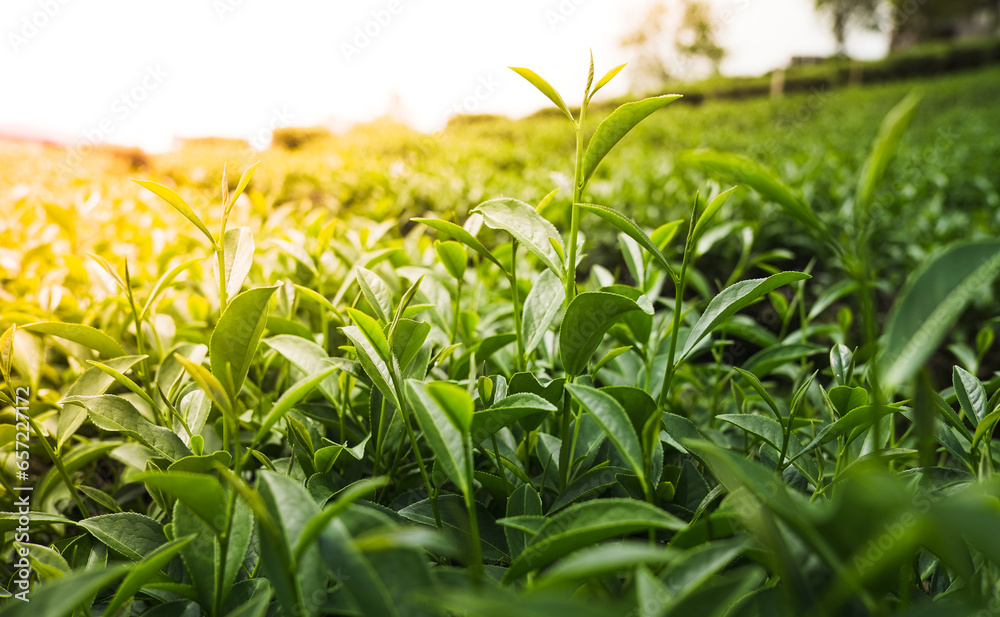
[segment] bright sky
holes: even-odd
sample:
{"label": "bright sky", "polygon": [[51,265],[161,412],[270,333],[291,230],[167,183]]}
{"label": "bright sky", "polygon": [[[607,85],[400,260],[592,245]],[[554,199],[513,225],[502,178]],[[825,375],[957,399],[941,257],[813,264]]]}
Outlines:
{"label": "bright sky", "polygon": [[[3,0],[0,7],[0,82],[4,87],[0,111],[0,133],[43,136],[74,144],[91,142],[136,145],[153,150],[171,149],[174,137],[221,136],[245,138],[258,147],[267,146],[272,127],[325,124],[338,128],[393,112],[421,130],[437,130],[456,112],[502,113],[517,117],[543,107],[547,101],[505,66],[528,66],[549,80],[573,104],[585,81],[588,49],[593,48],[598,73],[630,59],[617,42],[641,20],[650,0],[364,0]],[[827,24],[812,11],[813,0],[710,0],[720,27],[720,41],[730,54],[721,67],[727,74],[758,74],[787,63],[791,55],[826,55],[835,49]],[[886,53],[885,36],[863,32],[849,40],[849,53],[869,59]],[[629,80],[620,78],[604,91],[609,95],[623,93]]]}

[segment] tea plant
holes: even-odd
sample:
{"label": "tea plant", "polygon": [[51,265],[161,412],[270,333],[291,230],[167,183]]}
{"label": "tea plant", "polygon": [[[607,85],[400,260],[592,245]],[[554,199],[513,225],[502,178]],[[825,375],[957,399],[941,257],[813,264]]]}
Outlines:
{"label": "tea plant", "polygon": [[[644,229],[618,204],[592,204],[589,189],[602,162],[639,123],[679,97],[666,95],[624,103],[589,133],[586,116],[593,97],[623,66],[596,81],[592,59],[580,108],[573,111],[550,84],[529,69],[515,68],[570,120],[576,140],[571,196],[550,189],[537,206],[508,196],[481,201],[461,223],[424,215],[403,235],[386,223],[309,212],[288,227],[250,191],[257,165],[248,166],[232,192],[224,171],[220,201],[199,209],[166,184],[137,180],[204,235],[151,268],[108,254],[91,256],[120,291],[66,321],[5,309],[10,326],[0,338],[4,418],[30,424],[31,510],[0,513],[8,553],[31,563],[30,603],[16,597],[18,570],[4,569],[4,615],[507,615],[511,614],[758,615],[950,615],[992,610],[1000,599],[995,427],[1000,418],[1000,382],[981,383],[974,371],[954,366],[951,385],[937,391],[927,364],[964,310],[1000,272],[1000,243],[990,240],[945,246],[912,272],[885,319],[878,308],[876,195],[918,100],[907,97],[884,121],[859,178],[850,221],[820,211],[755,160],[718,152],[693,152],[688,160],[738,180],[781,208],[845,278],[819,290],[808,272],[781,269],[787,250],[754,251],[749,237],[736,264],[709,272],[703,258],[734,189],[692,195],[688,217]],[[622,271],[584,266],[589,234],[614,230]],[[262,224],[229,225],[248,201]],[[970,353],[977,369],[993,342],[985,334]],[[17,498],[8,473],[1,482],[6,501]],[[569,228],[552,216],[568,207]],[[25,407],[18,387],[35,393]]]}

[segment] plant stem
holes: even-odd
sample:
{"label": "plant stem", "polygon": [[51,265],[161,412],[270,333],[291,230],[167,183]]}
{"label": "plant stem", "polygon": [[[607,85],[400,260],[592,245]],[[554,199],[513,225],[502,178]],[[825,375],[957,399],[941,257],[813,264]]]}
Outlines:
{"label": "plant stem", "polygon": [[406,405],[406,400],[403,395],[402,389],[399,384],[399,380],[395,378],[394,385],[400,406],[401,419],[404,426],[418,465],[421,476],[431,502],[433,512],[435,519],[436,526],[439,531],[443,529],[438,505],[436,492],[433,488],[432,484],[418,446],[417,440],[410,423],[409,419],[403,411],[403,409]]}
{"label": "plant stem", "polygon": [[483,561],[481,544],[477,518],[476,503],[473,491],[474,470],[471,437],[467,434],[463,434],[463,447],[465,451],[466,465],[466,470],[468,481],[468,488],[465,495],[466,506],[468,511],[472,546],[470,577],[474,586],[478,586],[483,570]]}
{"label": "plant stem", "polygon": [[689,258],[692,251],[692,240],[698,203],[698,198],[696,197],[689,224],[682,261],[682,265],[678,283],[675,288],[675,301],[672,319],[672,326],[667,365],[665,370],[658,402],[660,409],[666,404],[666,395],[673,377],[677,343],[683,306],[683,298],[686,282],[686,276],[689,263]]}
{"label": "plant stem", "polygon": [[79,494],[69,474],[63,464],[61,458],[57,456],[34,418],[25,412],[24,416],[34,431],[47,455],[53,463],[67,487],[71,496],[84,517],[90,517],[88,509]]}
{"label": "plant stem", "polygon": [[462,285],[462,279],[456,279],[456,294],[453,303],[453,329],[450,343],[455,344],[459,337],[460,313],[460,300]]}
{"label": "plant stem", "polygon": [[[560,476],[560,489],[564,491],[568,483],[569,475],[569,468],[571,464],[570,455],[570,422],[572,415],[572,399],[567,388],[564,394],[564,408],[562,416],[560,439],[561,440],[559,470]],[[567,384],[572,383],[573,379],[572,376],[567,376]]]}
{"label": "plant stem", "polygon": [[576,295],[576,265],[578,249],[577,245],[581,212],[579,205],[581,201],[584,186],[583,169],[584,146],[583,141],[583,129],[588,100],[585,96],[576,126],[576,149],[573,202],[571,206],[571,223],[568,258],[566,270],[566,301],[567,307]]}
{"label": "plant stem", "polygon": [[519,373],[525,371],[525,356],[523,334],[522,329],[521,310],[516,272],[516,255],[518,244],[517,239],[512,239],[511,266],[509,277],[509,282],[511,289],[517,350],[516,368]]}

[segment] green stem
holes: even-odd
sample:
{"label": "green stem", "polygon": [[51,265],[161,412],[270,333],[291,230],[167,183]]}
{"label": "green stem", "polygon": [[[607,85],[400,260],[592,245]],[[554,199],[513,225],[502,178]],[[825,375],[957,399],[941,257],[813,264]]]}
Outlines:
{"label": "green stem", "polygon": [[468,488],[465,494],[465,499],[469,517],[472,548],[470,577],[474,586],[478,585],[483,572],[483,558],[478,524],[475,498],[473,492],[474,470],[472,446],[470,436],[466,433],[463,437],[463,446],[466,457],[466,470],[468,481]]}
{"label": "green stem", "polygon": [[[572,401],[568,388],[564,394],[564,410],[562,416],[560,439],[561,437],[560,458],[559,470],[560,476],[560,489],[565,491],[569,478],[569,468],[571,463],[570,458],[571,454],[569,445],[570,441],[570,422],[572,415]],[[572,383],[573,377],[567,375],[567,384]]]}
{"label": "green stem", "polygon": [[406,415],[402,410],[406,405],[406,400],[403,395],[402,389],[399,385],[398,380],[393,380],[396,382],[394,385],[400,406],[401,419],[404,426],[418,465],[422,480],[430,498],[435,520],[436,526],[439,530],[443,530],[437,499],[436,491],[434,490],[420,451],[415,434]]}
{"label": "green stem", "polygon": [[584,155],[583,130],[588,101],[585,97],[581,107],[580,114],[576,127],[576,152],[574,178],[574,187],[573,202],[571,206],[571,223],[568,258],[566,270],[566,301],[567,307],[576,295],[575,285],[576,281],[577,241],[579,230],[581,211],[579,204],[582,200],[582,195],[585,182],[583,176],[583,159]]}
{"label": "green stem", "polygon": [[686,283],[686,276],[692,249],[692,240],[698,201],[696,198],[691,214],[679,278],[678,282],[675,288],[675,297],[674,310],[672,318],[672,326],[667,365],[666,365],[658,401],[659,407],[663,408],[666,402],[666,396],[674,374],[674,365],[683,304],[683,299]]}
{"label": "green stem", "polygon": [[460,312],[460,299],[462,287],[462,279],[456,279],[456,294],[453,303],[453,327],[451,340],[451,344],[454,344],[459,338]]}
{"label": "green stem", "polygon": [[512,239],[511,266],[509,277],[509,283],[511,288],[514,322],[516,338],[517,352],[516,368],[518,372],[522,372],[526,370],[525,365],[526,360],[525,356],[523,334],[522,329],[521,310],[516,272],[516,255],[518,244],[517,239]]}
{"label": "green stem", "polygon": [[504,469],[499,451],[495,433],[491,437],[491,444],[493,447],[495,459],[501,479],[503,480],[504,485],[507,496],[509,498],[511,494],[511,486],[506,476],[505,468]]}
{"label": "green stem", "polygon": [[59,474],[66,485],[71,496],[85,518],[90,516],[88,509],[79,494],[69,474],[63,465],[61,460],[56,454],[33,417],[27,413],[23,414],[31,426],[47,455],[56,467]]}

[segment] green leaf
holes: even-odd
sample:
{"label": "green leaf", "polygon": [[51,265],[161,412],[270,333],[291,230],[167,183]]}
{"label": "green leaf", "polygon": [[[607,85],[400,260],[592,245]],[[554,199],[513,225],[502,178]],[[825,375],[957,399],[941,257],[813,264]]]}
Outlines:
{"label": "green leaf", "polygon": [[457,280],[461,280],[464,276],[467,265],[468,256],[462,244],[455,241],[435,241],[434,248],[440,260],[443,264],[450,275]]}
{"label": "green leaf", "polygon": [[232,610],[232,611],[226,614],[226,617],[265,617],[270,604],[270,591],[268,590],[263,592],[257,593],[248,600]]}
{"label": "green leaf", "polygon": [[592,415],[598,424],[614,445],[631,470],[645,486],[645,470],[642,450],[639,438],[626,411],[615,398],[593,387],[575,384],[567,384],[566,388],[583,409]]}
{"label": "green leaf", "polygon": [[463,434],[468,434],[471,428],[475,406],[470,396],[466,390],[454,384],[447,382],[431,382],[426,385],[426,391],[437,403],[456,429]]}
{"label": "green leaf", "polygon": [[324,296],[315,291],[297,284],[293,285],[299,294],[300,294],[319,304],[334,315],[340,323],[345,323],[345,322],[341,313],[331,301]]}
{"label": "green leaf", "polygon": [[734,314],[779,287],[795,281],[811,278],[808,274],[797,272],[782,272],[763,279],[753,279],[739,282],[725,289],[712,299],[702,315],[691,330],[679,356],[678,363],[692,351],[702,339],[728,320]]}
{"label": "green leaf", "polygon": [[118,432],[132,437],[154,451],[157,455],[172,461],[193,454],[176,434],[165,428],[156,425],[145,419],[128,400],[112,395],[100,395],[98,396],[75,396],[65,400],[65,404],[76,404],[86,408],[93,423],[103,430]]}
{"label": "green leaf", "polygon": [[397,322],[393,338],[390,342],[393,354],[397,359],[400,371],[406,371],[410,364],[420,351],[432,329],[430,323],[401,318]]}
{"label": "green leaf", "polygon": [[171,189],[155,182],[143,180],[132,179],[132,181],[149,190],[164,200],[190,221],[206,236],[213,246],[218,246],[211,233],[197,215],[185,201],[175,192]]}
{"label": "green leaf", "polygon": [[328,377],[338,370],[338,366],[330,366],[321,372],[301,379],[284,392],[274,404],[262,422],[253,440],[253,444],[258,444],[276,423],[283,418],[286,413]]}
{"label": "green leaf", "polygon": [[576,121],[560,95],[549,83],[530,69],[519,67],[507,67],[514,71],[533,85],[560,109],[570,121],[576,123]]}
{"label": "green leaf", "polygon": [[588,98],[592,98],[599,90],[613,79],[628,63],[622,64],[610,70],[594,85],[592,90],[591,90]]}
{"label": "green leaf", "polygon": [[711,220],[717,213],[736,189],[735,185],[734,187],[722,192],[711,201],[699,218],[692,233],[692,244],[695,244],[707,228]]}
{"label": "green leaf", "polygon": [[539,569],[572,552],[611,538],[630,535],[637,532],[659,529],[677,531],[687,526],[683,521],[659,508],[644,502],[628,499],[609,498],[587,502],[573,506],[548,519],[539,529],[522,554],[516,558],[502,579],[507,583],[517,580],[532,571]]}
{"label": "green leaf", "polygon": [[134,477],[135,481],[144,483],[183,502],[190,510],[196,514],[217,534],[224,530],[227,518],[225,496],[217,477],[204,473],[191,473],[171,470],[167,472],[147,472]]}
{"label": "green leaf", "polygon": [[328,473],[342,452],[347,452],[356,460],[363,460],[365,449],[372,436],[370,432],[362,441],[353,447],[349,447],[345,444],[338,444],[334,443],[317,449],[313,455],[314,465],[319,473]]}
{"label": "green leaf", "polygon": [[393,314],[391,292],[385,282],[376,273],[361,266],[356,266],[357,280],[365,298],[380,320],[387,324],[391,322]]}
{"label": "green leaf", "polygon": [[30,602],[8,599],[5,603],[3,613],[5,617],[69,617],[82,605],[88,602],[103,588],[120,578],[134,566],[130,564],[106,568],[78,570],[56,580],[46,583],[30,591]]}
{"label": "green leaf", "polygon": [[352,504],[367,494],[371,493],[388,484],[389,479],[384,477],[365,479],[354,483],[339,493],[335,502],[326,507],[306,524],[295,548],[293,555],[296,560],[313,544],[331,521],[345,511]]}
{"label": "green leaf", "polygon": [[129,293],[129,287],[121,277],[114,266],[109,261],[103,257],[94,253],[88,253],[89,256],[97,262],[100,267],[108,273],[123,292]]}
{"label": "green leaf", "polygon": [[[76,396],[90,396],[102,394],[115,382],[115,377],[93,366],[82,373],[66,392],[65,397],[60,403],[65,405],[65,398]],[[83,406],[65,406],[60,414],[57,432],[57,451],[63,447],[87,417],[87,412]],[[123,356],[106,362],[106,365],[122,373],[126,371],[141,360],[144,356]]]}
{"label": "green leaf", "polygon": [[13,348],[14,341],[17,325],[11,325],[0,337],[0,372],[3,378],[6,383],[11,383],[11,370],[14,357]]}
{"label": "green leaf", "polygon": [[119,587],[105,612],[108,615],[115,615],[119,609],[123,607],[127,601],[137,594],[144,585],[161,571],[185,546],[193,540],[194,536],[187,536],[167,543],[161,546],[148,555],[131,570]]}
{"label": "green leaf", "polygon": [[428,391],[428,386],[419,380],[411,379],[406,382],[409,402],[412,406],[425,438],[434,453],[437,460],[449,478],[459,487],[463,494],[468,494],[471,489],[471,481],[466,472],[467,465],[462,434],[439,403]]}
{"label": "green leaf", "polygon": [[233,298],[212,334],[209,354],[212,373],[226,389],[230,400],[235,402],[255,356],[258,345],[266,324],[268,302],[279,286],[251,289]]}
{"label": "green leaf", "polygon": [[233,403],[229,394],[216,377],[200,364],[196,363],[181,355],[175,353],[174,358],[188,373],[194,381],[202,390],[223,412],[226,417],[232,416]]}
{"label": "green leaf", "polygon": [[527,393],[516,393],[503,398],[493,404],[490,408],[473,414],[469,432],[472,439],[472,445],[476,446],[484,441],[502,429],[524,418],[532,418],[540,423],[545,415],[557,410],[556,406],[538,395]]}
{"label": "green leaf", "polygon": [[792,192],[790,188],[779,180],[773,172],[758,163],[740,155],[709,150],[695,152],[688,155],[688,160],[709,171],[725,174],[735,177],[738,181],[751,187],[765,198],[776,203],[784,209],[786,213],[805,225],[809,231],[822,238],[825,233],[825,226],[809,205]]}
{"label": "green leaf", "polygon": [[[314,342],[291,335],[278,335],[264,339],[264,343],[282,355],[294,367],[304,375],[314,375],[323,371],[329,366],[331,359],[323,348]],[[329,400],[334,400],[337,391],[336,378],[332,376],[320,383],[319,388]]]}
{"label": "green leaf", "polygon": [[751,386],[764,401],[777,419],[781,420],[782,416],[773,398],[766,390],[759,380],[757,376],[739,367],[733,367],[740,375],[744,377]]}
{"label": "green leaf", "polygon": [[975,448],[982,439],[988,435],[992,436],[992,432],[994,427],[1000,419],[1000,409],[996,409],[982,418],[977,425],[972,442],[972,447]]}
{"label": "green leaf", "polygon": [[0,512],[0,533],[5,533],[14,531],[19,525],[23,527],[18,519],[25,516],[29,521],[28,525],[29,529],[37,529],[43,525],[58,524],[74,524],[73,520],[59,515],[41,512],[28,512],[23,514],[16,511],[12,512]]}
{"label": "green leaf", "polygon": [[581,208],[598,216],[618,229],[634,240],[654,258],[665,271],[669,273],[672,279],[676,281],[678,278],[664,255],[648,235],[631,220],[616,210],[602,205],[587,203],[578,203]]}
{"label": "green leaf", "polygon": [[382,328],[377,321],[365,313],[353,308],[348,308],[347,311],[352,320],[371,346],[375,349],[380,359],[387,363],[390,361],[391,355],[389,345]]}
{"label": "green leaf", "polygon": [[[109,375],[117,382],[125,387],[138,396],[153,409],[157,408],[157,403],[141,388],[130,378],[126,376],[120,371],[103,363],[91,360],[86,360],[88,364]],[[140,358],[145,358],[145,355]]]}
{"label": "green leaf", "polygon": [[[506,505],[506,519],[522,516],[541,516],[543,508],[540,496],[530,484],[522,484],[510,495]],[[529,534],[512,526],[506,525],[504,530],[511,556],[515,558],[522,553],[530,538]]]}
{"label": "green leaf", "polygon": [[454,223],[438,219],[417,217],[410,220],[422,223],[434,229],[450,236],[472,249],[501,269],[502,272],[507,273],[500,261],[483,244],[464,228]]}
{"label": "green leaf", "polygon": [[640,122],[654,112],[681,97],[681,95],[662,95],[628,103],[617,108],[600,123],[589,143],[584,156],[582,177],[584,186],[589,181],[599,164],[618,142],[633,128]]}
{"label": "green leaf", "polygon": [[371,563],[361,551],[357,549],[349,531],[341,520],[335,518],[323,529],[320,544],[327,565],[331,570],[340,571],[342,578],[350,578],[350,585],[344,585],[345,590],[362,610],[362,614],[395,617],[399,615],[393,598],[382,579],[375,570]]}
{"label": "green leaf", "polygon": [[196,597],[203,606],[210,610],[217,605],[219,569],[217,565],[221,559],[221,550],[217,533],[180,500],[174,503],[171,522],[172,535],[182,537],[190,536],[194,538],[191,542],[181,549],[181,557],[193,585]]}
{"label": "green leaf", "polygon": [[794,458],[801,456],[824,444],[857,428],[870,426],[883,417],[892,413],[897,413],[904,410],[893,406],[864,405],[854,409],[833,423],[824,427],[809,444],[804,447]]}
{"label": "green leaf", "polygon": [[562,261],[548,238],[560,238],[559,234],[554,226],[527,203],[511,198],[499,198],[484,202],[473,210],[483,216],[485,224],[491,228],[506,231],[534,254],[561,279],[565,276]]}
{"label": "green leaf", "polygon": [[22,330],[34,333],[54,336],[72,341],[95,350],[102,356],[108,358],[115,358],[126,355],[124,349],[112,338],[103,332],[92,327],[81,324],[54,322],[39,322],[19,327]]}
{"label": "green leaf", "polygon": [[394,390],[392,386],[393,378],[385,361],[380,357],[380,353],[359,328],[355,326],[347,326],[340,329],[354,345],[360,363],[365,372],[385,399],[393,404],[396,408],[400,407]]}
{"label": "green leaf", "polygon": [[524,347],[525,354],[529,354],[536,349],[561,309],[565,299],[565,288],[561,280],[551,270],[545,269],[536,280],[524,302],[522,324]]}
{"label": "green leaf", "polygon": [[183,262],[162,275],[156,282],[150,292],[139,314],[140,320],[144,318],[150,311],[162,292],[171,284],[176,277],[189,268],[202,261],[202,258],[194,258]]}
{"label": "green leaf", "polygon": [[827,395],[837,415],[842,417],[851,411],[868,403],[869,396],[867,390],[861,387],[836,386],[831,388]]}
{"label": "green leaf", "polygon": [[878,134],[872,144],[872,148],[861,172],[855,199],[855,206],[858,217],[862,217],[862,228],[867,226],[867,218],[871,215],[872,200],[888,166],[895,154],[900,140],[907,127],[922,96],[914,90],[895,106],[886,116],[880,126]]}
{"label": "green leaf", "polygon": [[328,572],[323,568],[318,546],[313,542],[296,561],[293,556],[293,549],[299,542],[310,521],[319,514],[320,510],[304,487],[299,482],[281,474],[269,471],[260,471],[258,477],[258,492],[275,523],[276,529],[261,535],[261,552],[263,568],[286,614],[307,616],[317,615],[323,605],[313,599],[324,594]]}
{"label": "green leaf", "polygon": [[633,311],[640,311],[649,315],[653,314],[652,305],[645,296],[640,296],[638,302],[621,295],[607,292],[584,292],[576,296],[567,309],[561,325],[559,341],[563,367],[569,375],[578,375],[585,369],[587,364],[600,345],[607,330],[623,316]]}
{"label": "green leaf", "polygon": [[767,375],[792,362],[796,363],[808,357],[824,352],[825,348],[817,345],[797,343],[780,343],[758,351],[745,361],[742,368],[745,370],[761,376]]}
{"label": "green leaf", "polygon": [[838,343],[830,350],[830,359],[831,369],[839,385],[844,386],[848,385],[851,369],[851,364],[853,357],[853,352],[843,344]]}
{"label": "green leaf", "polygon": [[242,287],[252,266],[255,247],[254,240],[250,228],[246,227],[238,227],[226,231],[224,238],[226,282],[226,296],[231,298],[237,295]]}
{"label": "green leaf", "polygon": [[966,416],[975,427],[988,415],[986,391],[980,381],[973,375],[961,367],[953,366],[953,382],[955,393]]}
{"label": "green leaf", "polygon": [[596,362],[593,368],[593,374],[595,374],[603,367],[615,359],[634,348],[630,345],[626,345],[615,348],[606,353],[601,359]]}
{"label": "green leaf", "polygon": [[70,566],[62,555],[57,551],[47,546],[34,544],[26,542],[14,542],[12,546],[13,550],[12,556],[19,557],[18,552],[23,549],[28,551],[28,559],[35,574],[43,581],[60,578],[71,571]]}
{"label": "green leaf", "polygon": [[232,208],[237,200],[244,191],[248,185],[260,163],[259,160],[247,168],[242,175],[235,190],[230,197],[227,206],[227,211]]}
{"label": "green leaf", "polygon": [[575,583],[591,578],[612,574],[622,570],[629,570],[643,564],[662,565],[668,564],[682,554],[678,550],[661,546],[652,546],[648,543],[627,541],[620,543],[613,543],[598,545],[583,549],[561,560],[542,574],[536,581],[538,587],[552,586],[571,582]]}
{"label": "green leaf", "polygon": [[711,541],[684,552],[660,575],[672,597],[672,602],[679,602],[699,588],[706,586],[710,579],[728,566],[746,550],[748,542],[744,539]]}
{"label": "green leaf", "polygon": [[147,516],[130,512],[125,512],[92,517],[81,521],[76,524],[88,531],[99,541],[132,561],[138,562],[161,546],[167,541],[160,523]]}
{"label": "green leaf", "polygon": [[890,311],[885,327],[885,340],[879,360],[882,376],[881,383],[886,390],[893,391],[907,382],[923,365],[938,346],[967,304],[990,285],[1000,271],[1000,242],[990,241],[951,245],[928,258],[920,268],[909,276],[906,284]]}

